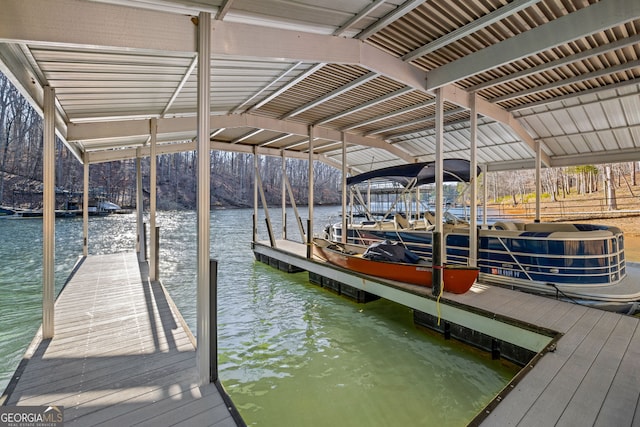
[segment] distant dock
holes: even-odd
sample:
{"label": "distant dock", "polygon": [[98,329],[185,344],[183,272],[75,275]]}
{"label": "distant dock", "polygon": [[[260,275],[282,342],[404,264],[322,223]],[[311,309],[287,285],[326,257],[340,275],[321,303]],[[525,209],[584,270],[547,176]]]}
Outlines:
{"label": "distant dock", "polygon": [[232,427],[244,424],[219,385],[211,384],[199,386],[193,337],[161,284],[147,280],[146,264],[139,264],[135,253],[118,254],[87,257],[60,294],[55,304],[55,335],[53,339],[43,341],[39,332],[28,349],[0,402],[5,405],[34,406],[51,405],[64,407],[64,424],[83,426],[109,425],[198,426]]}

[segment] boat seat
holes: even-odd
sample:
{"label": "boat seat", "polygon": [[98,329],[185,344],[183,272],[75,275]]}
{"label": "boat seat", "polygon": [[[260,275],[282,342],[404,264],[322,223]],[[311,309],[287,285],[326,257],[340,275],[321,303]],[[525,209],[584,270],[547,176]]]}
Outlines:
{"label": "boat seat", "polygon": [[528,223],[525,227],[525,231],[538,232],[575,232],[580,230],[572,224],[568,223]]}
{"label": "boat seat", "polygon": [[507,221],[498,221],[493,224],[493,228],[497,230],[515,231],[519,231],[520,229],[516,223],[515,222]]}
{"label": "boat seat", "polygon": [[397,228],[407,229],[411,228],[409,221],[401,215],[397,213],[394,216],[394,220],[396,224]]}

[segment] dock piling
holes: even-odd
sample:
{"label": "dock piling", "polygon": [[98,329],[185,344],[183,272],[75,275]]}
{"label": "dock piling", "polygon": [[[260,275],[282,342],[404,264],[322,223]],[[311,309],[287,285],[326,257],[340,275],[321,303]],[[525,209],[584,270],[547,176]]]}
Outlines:
{"label": "dock piling", "polygon": [[433,239],[432,260],[432,295],[437,296],[441,295],[442,285],[443,287],[442,278],[442,245],[441,232],[434,231],[432,239]]}
{"label": "dock piling", "polygon": [[210,315],[209,313],[210,325],[209,331],[210,335],[210,382],[214,383],[218,381],[218,361],[217,357],[218,353],[217,346],[217,268],[218,262],[214,259],[210,259],[210,281],[209,304]]}
{"label": "dock piling", "polygon": [[154,266],[154,276],[155,280],[159,280],[159,249],[160,245],[159,241],[160,235],[160,227],[156,226],[155,229],[155,246],[154,257],[155,261]]}

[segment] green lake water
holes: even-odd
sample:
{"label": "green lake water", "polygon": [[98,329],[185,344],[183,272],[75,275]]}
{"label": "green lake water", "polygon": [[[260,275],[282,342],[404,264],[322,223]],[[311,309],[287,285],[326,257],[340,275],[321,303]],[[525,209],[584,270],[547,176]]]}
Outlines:
{"label": "green lake water", "polygon": [[[417,328],[413,325],[411,310],[389,301],[381,300],[365,304],[357,304],[309,283],[306,273],[287,274],[255,261],[250,247],[252,209],[213,211],[211,217],[211,256],[219,261],[218,280],[219,364],[221,381],[249,426],[464,426],[507,384],[517,371],[514,367],[492,359],[487,355]],[[40,323],[41,307],[42,234],[41,220],[0,220],[0,366],[0,389],[4,389]],[[161,279],[192,330],[196,329],[195,307],[196,217],[195,212],[159,212],[157,224],[160,228]],[[89,253],[96,254],[135,250],[135,215],[115,215],[102,218],[90,218]],[[56,223],[56,288],[60,290],[82,250],[82,219],[58,219]],[[318,207],[315,212],[316,231],[338,220],[339,207]],[[288,217],[290,238],[296,238],[297,230],[292,213]],[[271,213],[276,235],[280,235],[278,210]],[[260,236],[266,239],[266,231],[261,229]]]}

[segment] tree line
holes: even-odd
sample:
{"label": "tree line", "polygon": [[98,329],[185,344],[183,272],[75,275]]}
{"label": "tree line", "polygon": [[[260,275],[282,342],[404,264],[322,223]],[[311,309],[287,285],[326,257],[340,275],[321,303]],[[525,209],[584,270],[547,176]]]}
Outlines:
{"label": "tree line", "polygon": [[[41,205],[42,179],[42,150],[43,138],[42,119],[4,75],[0,74],[0,205],[7,206],[37,208]],[[542,190],[553,200],[562,199],[571,193],[588,194],[602,188],[606,190],[610,207],[615,209],[615,189],[623,185],[635,186],[637,161],[622,164],[542,169]],[[253,205],[253,194],[255,169],[253,155],[213,150],[209,152],[211,164],[211,201],[213,207],[248,207]],[[157,156],[157,169],[158,209],[192,209],[196,207],[197,184],[197,153],[193,151]],[[123,206],[135,206],[136,188],[135,159],[90,165],[89,182],[91,192]],[[487,187],[489,198],[495,201],[509,196],[514,205],[525,201],[526,196],[535,191],[535,171],[491,172],[481,179]],[[57,199],[58,207],[62,207],[67,200],[83,193],[83,167],[66,148],[62,142],[56,139],[56,188],[60,190]],[[314,162],[314,204],[340,204],[341,171],[320,162]],[[281,203],[283,167],[281,157],[259,156],[258,169],[268,203],[275,206]],[[295,203],[308,204],[308,164],[306,160],[286,159],[285,172],[291,186]],[[150,162],[147,158],[142,160],[143,187],[148,195],[149,188]]]}
{"label": "tree line", "polygon": [[[623,187],[627,189],[631,196],[635,196],[634,189],[637,185],[637,176],[638,162],[631,161],[624,163],[553,168],[546,168],[541,171],[541,182],[542,192],[553,202],[564,199],[573,194],[578,195],[587,195],[600,191],[604,191],[606,204],[609,210],[617,209],[616,189]],[[506,197],[510,198],[513,206],[526,202],[530,194],[535,194],[535,171],[508,171],[489,173],[486,179],[486,183],[490,199],[496,202]]]}
{"label": "tree line", "polygon": [[[42,194],[42,150],[43,138],[42,119],[5,76],[0,74],[0,205],[16,207],[37,208],[41,206]],[[253,195],[255,168],[253,155],[213,150],[209,152],[211,165],[211,202],[213,207],[247,207],[253,205]],[[157,169],[158,209],[192,209],[196,207],[197,184],[197,152],[191,151],[157,156]],[[104,197],[122,206],[134,206],[136,194],[136,168],[135,159],[121,161],[93,164],[89,167],[89,185],[92,195]],[[57,204],[60,209],[68,199],[78,197],[83,191],[83,166],[56,137],[56,172]],[[333,204],[340,203],[341,171],[320,162],[314,162],[314,190],[316,203]],[[276,205],[281,203],[282,157],[259,156],[258,169],[263,185],[265,196],[269,204]],[[308,161],[298,159],[285,159],[285,172],[291,187],[295,203],[308,204]],[[147,199],[149,194],[150,159],[146,158],[141,161],[144,189]]]}

